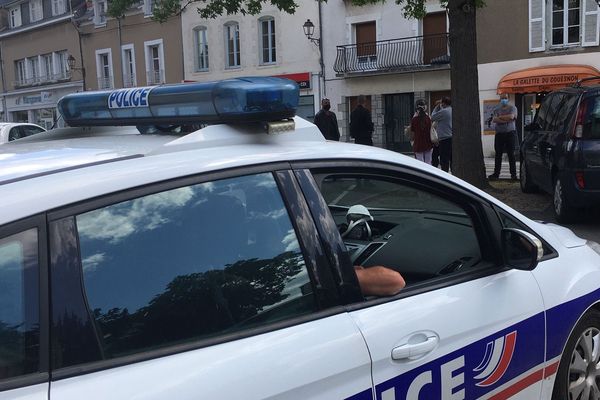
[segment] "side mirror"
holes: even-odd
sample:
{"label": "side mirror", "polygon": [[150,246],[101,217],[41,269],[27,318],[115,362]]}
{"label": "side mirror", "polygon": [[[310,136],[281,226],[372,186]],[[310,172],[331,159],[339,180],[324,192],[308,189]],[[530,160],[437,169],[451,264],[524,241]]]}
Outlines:
{"label": "side mirror", "polygon": [[510,228],[506,228],[501,231],[502,252],[504,261],[507,266],[514,269],[531,271],[536,267],[543,254],[543,246],[541,241],[533,235],[523,230]]}

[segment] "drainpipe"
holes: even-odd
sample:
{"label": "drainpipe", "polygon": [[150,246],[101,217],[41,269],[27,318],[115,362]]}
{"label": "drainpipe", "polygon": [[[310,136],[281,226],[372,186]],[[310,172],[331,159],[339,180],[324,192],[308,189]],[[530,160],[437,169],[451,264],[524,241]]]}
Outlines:
{"label": "drainpipe", "polygon": [[[327,93],[326,90],[325,69],[323,51],[323,44],[324,36],[323,32],[322,13],[322,0],[319,0],[318,3],[319,25],[319,46],[320,58],[321,76],[323,84],[323,97],[326,97]],[[319,103],[320,105],[320,98]]]}
{"label": "drainpipe", "polygon": [[[121,15],[118,19],[117,17],[117,23],[119,27],[119,65],[120,69],[119,70],[121,74],[121,78],[124,79],[125,77],[123,73],[123,38],[121,28],[121,20],[122,16]],[[125,81],[121,82],[121,87],[125,87]]]}
{"label": "drainpipe", "polygon": [[80,69],[82,74],[83,86],[83,91],[87,91],[86,84],[86,72],[83,55],[82,44],[82,35],[80,30],[79,27],[72,17],[71,20],[73,26],[77,32],[78,38],[79,50],[81,63],[81,67]]}
{"label": "drainpipe", "polygon": [[2,120],[6,122],[8,119],[8,114],[6,100],[6,94],[7,90],[6,89],[5,72],[3,54],[3,49],[2,47],[3,41],[0,41],[0,78],[2,86],[2,100],[1,98],[3,113]]}

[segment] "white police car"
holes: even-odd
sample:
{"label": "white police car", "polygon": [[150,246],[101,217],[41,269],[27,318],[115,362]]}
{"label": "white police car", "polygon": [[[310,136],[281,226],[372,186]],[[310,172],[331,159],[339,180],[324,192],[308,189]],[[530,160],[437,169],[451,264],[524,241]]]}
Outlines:
{"label": "white police car", "polygon": [[[294,83],[274,79],[258,78],[68,95],[59,107],[69,125],[175,125],[225,121],[183,136],[140,134],[133,128],[65,128],[0,148],[0,318],[0,399],[46,400],[191,399],[538,399],[599,399],[600,317],[600,258],[598,245],[579,238],[563,227],[532,221],[462,181],[408,157],[380,149],[325,141],[315,126],[293,115],[299,93]],[[401,272],[408,285],[394,297],[362,297],[353,265],[383,265]]]}

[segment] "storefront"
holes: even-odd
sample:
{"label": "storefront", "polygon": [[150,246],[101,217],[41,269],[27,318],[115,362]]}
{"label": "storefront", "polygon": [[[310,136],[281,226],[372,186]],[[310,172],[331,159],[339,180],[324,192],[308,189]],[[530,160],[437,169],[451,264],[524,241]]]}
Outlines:
{"label": "storefront", "polygon": [[312,122],[314,120],[315,112],[315,102],[311,80],[311,75],[310,72],[276,75],[276,77],[289,79],[298,83],[300,90],[300,95],[298,108],[296,114],[302,118]]}
{"label": "storefront", "polygon": [[[594,66],[575,64],[559,64],[521,69],[502,76],[497,83],[496,95],[492,98],[486,98],[482,95],[482,119],[483,135],[493,136],[495,132],[493,120],[493,109],[498,103],[498,94],[509,94],[518,111],[517,130],[520,144],[525,126],[532,122],[538,107],[546,94],[552,91],[570,86],[585,78],[596,77],[600,76],[600,72]],[[487,141],[489,147],[492,143],[488,140],[484,140],[484,153]],[[599,79],[590,83],[600,83]]]}
{"label": "storefront", "polygon": [[58,100],[65,95],[83,90],[81,84],[71,84],[58,87],[48,87],[7,92],[5,96],[6,106],[6,120],[10,122],[25,122],[34,123],[48,129],[54,124],[58,117],[56,107]]}

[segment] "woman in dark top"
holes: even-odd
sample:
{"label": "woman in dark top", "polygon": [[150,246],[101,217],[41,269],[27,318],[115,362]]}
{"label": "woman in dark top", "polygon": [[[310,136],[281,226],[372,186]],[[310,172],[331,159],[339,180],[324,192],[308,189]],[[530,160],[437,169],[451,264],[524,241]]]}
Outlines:
{"label": "woman in dark top", "polygon": [[413,147],[413,151],[417,159],[427,163],[431,165],[432,159],[433,143],[432,143],[430,134],[432,122],[426,111],[426,104],[422,99],[416,102],[417,111],[411,122],[411,129],[414,140]]}

